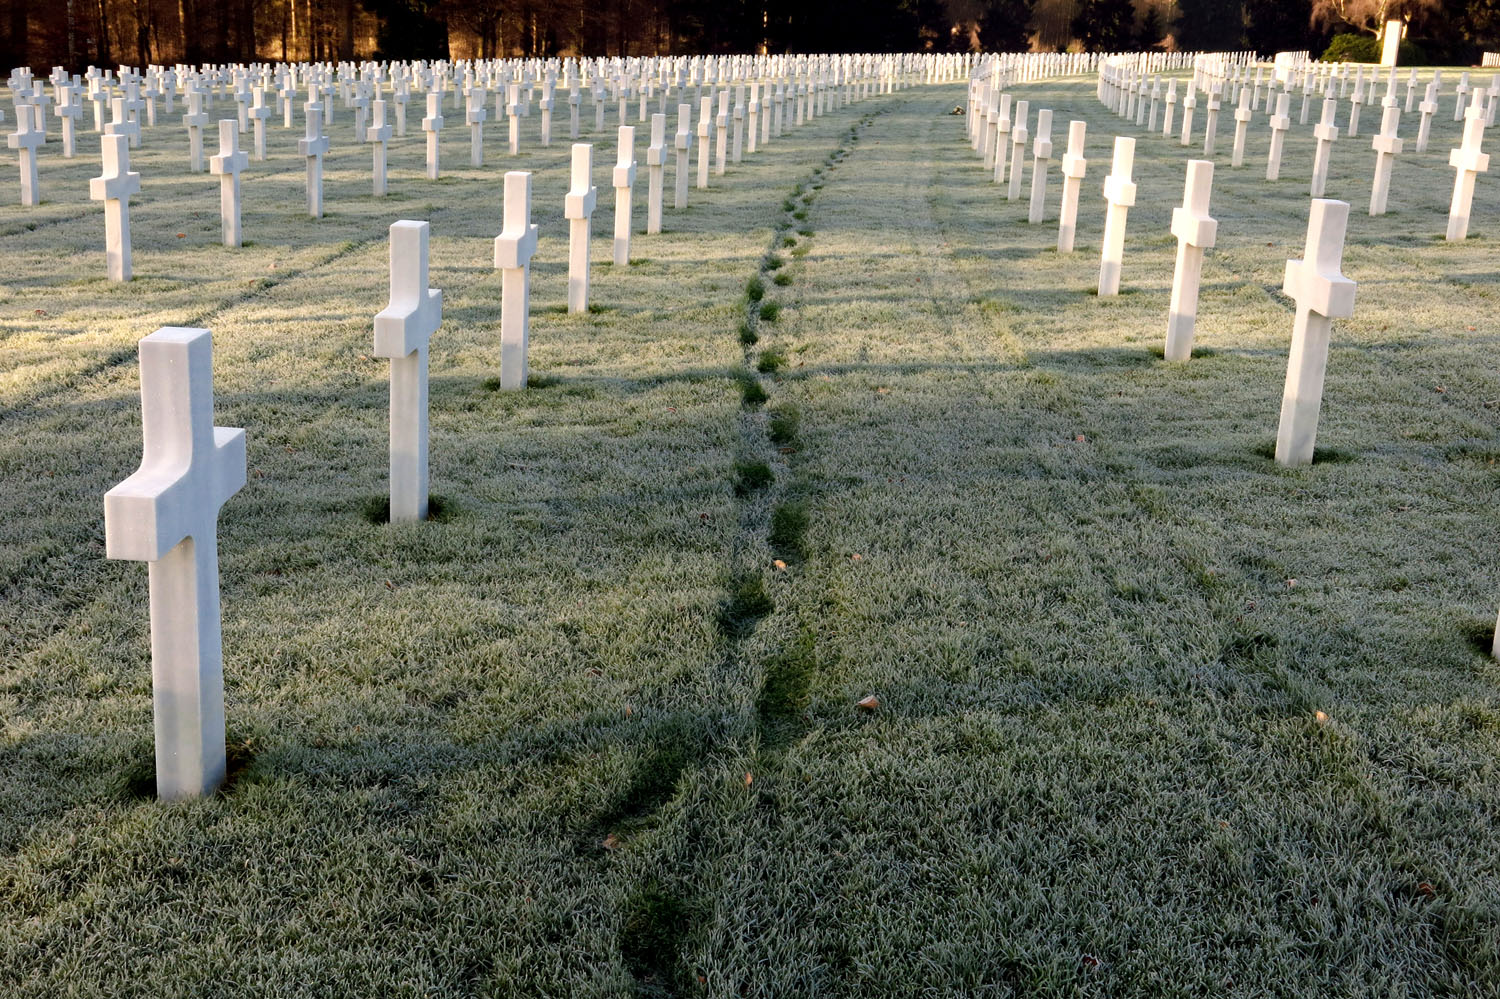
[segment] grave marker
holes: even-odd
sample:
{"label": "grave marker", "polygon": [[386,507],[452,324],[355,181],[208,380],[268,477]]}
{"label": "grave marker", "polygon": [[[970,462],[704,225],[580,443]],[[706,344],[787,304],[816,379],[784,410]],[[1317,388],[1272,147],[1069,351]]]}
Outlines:
{"label": "grave marker", "polygon": [[1403,141],[1397,137],[1397,130],[1402,111],[1396,102],[1384,105],[1381,131],[1373,138],[1372,147],[1377,154],[1373,178],[1369,215],[1376,216],[1385,214],[1391,175],[1395,156],[1402,152]]}
{"label": "grave marker", "polygon": [[1476,178],[1479,173],[1488,172],[1489,155],[1482,152],[1481,146],[1485,129],[1485,118],[1479,95],[1477,94],[1466,116],[1461,148],[1450,151],[1449,163],[1456,171],[1455,185],[1452,196],[1446,238],[1450,241],[1462,240],[1467,237]]}
{"label": "grave marker", "polygon": [[487,110],[486,106],[487,92],[481,88],[475,87],[468,90],[467,99],[466,122],[470,125],[471,149],[471,167],[483,167],[483,125],[487,118]]}
{"label": "grave marker", "polygon": [[1253,116],[1250,104],[1252,93],[1248,88],[1241,88],[1238,106],[1234,112],[1234,118],[1236,122],[1232,154],[1232,167],[1237,168],[1243,166],[1248,126]]}
{"label": "grave marker", "polygon": [[689,157],[693,139],[691,128],[691,104],[681,103],[678,106],[678,126],[674,142],[676,153],[674,208],[678,210],[686,209],[688,201]]}
{"label": "grave marker", "polygon": [[1025,149],[1029,133],[1026,122],[1029,115],[1029,101],[1022,100],[1014,103],[1014,115],[1010,135],[1011,147],[1007,201],[1014,201],[1020,196]]}
{"label": "grave marker", "polygon": [[329,149],[329,139],[321,134],[323,105],[316,103],[305,103],[304,110],[306,125],[305,137],[298,142],[299,154],[306,158],[306,171],[307,210],[310,217],[317,219],[323,216],[322,157]]}
{"label": "grave marker", "polygon": [[140,190],[140,175],[130,171],[128,139],[122,135],[106,135],[101,138],[102,176],[90,179],[90,199],[104,202],[105,215],[107,275],[110,281],[123,282],[130,281],[132,276],[131,241],[129,222],[129,197]]}
{"label": "grave marker", "polygon": [[620,126],[618,134],[618,154],[612,177],[615,194],[613,261],[616,267],[628,266],[630,244],[633,185],[636,171],[636,163],[634,153],[634,126]]}
{"label": "grave marker", "polygon": [[1098,292],[1100,297],[1117,295],[1119,291],[1124,241],[1129,208],[1135,204],[1136,186],[1132,181],[1133,156],[1135,145],[1134,138],[1121,136],[1115,138],[1111,171],[1104,184],[1104,196],[1108,205],[1102,247]]}
{"label": "grave marker", "polygon": [[1086,161],[1083,155],[1086,135],[1086,123],[1082,121],[1070,121],[1068,147],[1062,161],[1061,171],[1064,179],[1059,221],[1058,252],[1069,253],[1074,249],[1077,213],[1082,183],[1086,170]]}
{"label": "grave marker", "polygon": [[1421,153],[1426,151],[1429,139],[1432,119],[1438,108],[1437,97],[1438,83],[1434,81],[1427,85],[1422,102],[1418,106],[1420,117],[1418,134],[1416,144],[1416,152]]}
{"label": "grave marker", "polygon": [[565,198],[565,216],[569,221],[568,312],[577,314],[586,311],[588,303],[590,260],[591,218],[597,202],[597,189],[591,183],[592,145],[580,143],[572,145],[571,176],[571,188]]}
{"label": "grave marker", "polygon": [[34,207],[40,204],[36,149],[45,141],[42,132],[34,127],[34,116],[18,111],[17,131],[7,136],[8,148],[17,150],[20,175],[21,205],[28,207]]}
{"label": "grave marker", "polygon": [[707,190],[709,181],[709,160],[711,153],[710,139],[712,132],[712,97],[701,97],[699,122],[697,128],[697,188]]}
{"label": "grave marker", "polygon": [[1296,313],[1275,452],[1276,463],[1290,467],[1309,465],[1313,458],[1325,374],[1332,319],[1352,317],[1356,283],[1342,276],[1340,269],[1349,205],[1340,201],[1317,199],[1312,203],[1304,258],[1287,262],[1283,289],[1296,303]]}
{"label": "grave marker", "polygon": [[1290,121],[1288,113],[1290,105],[1290,93],[1282,92],[1277,96],[1276,113],[1270,117],[1271,138],[1268,155],[1266,178],[1269,182],[1278,180],[1284,148],[1285,138],[1290,126]]}
{"label": "grave marker", "polygon": [[219,121],[219,153],[210,159],[210,173],[220,177],[222,243],[228,247],[240,247],[242,242],[241,220],[240,173],[248,167],[248,155],[238,148],[239,132],[236,121],[225,119]]}
{"label": "grave marker", "polygon": [[209,794],[225,779],[226,767],[221,632],[216,528],[219,510],[246,482],[245,431],[213,426],[211,342],[207,329],[162,328],[140,341],[144,457],[139,470],[104,495],[106,557],[148,562],[157,796],[170,801]]}
{"label": "grave marker", "polygon": [[429,503],[428,486],[428,351],[430,339],[441,323],[442,291],[429,287],[429,222],[403,220],[391,224],[389,253],[390,293],[388,306],[374,317],[374,356],[390,359],[390,406],[389,429],[390,476],[390,521],[394,523],[427,520]]}
{"label": "grave marker", "polygon": [[1336,100],[1330,96],[1324,99],[1320,123],[1314,129],[1314,134],[1317,141],[1311,183],[1311,195],[1316,198],[1323,195],[1326,185],[1330,162],[1332,144],[1339,136],[1339,131],[1334,121],[1336,110]]}
{"label": "grave marker", "polygon": [[1213,162],[1191,159],[1188,163],[1183,206],[1173,209],[1171,231],[1178,240],[1178,250],[1172,286],[1164,358],[1169,361],[1187,361],[1191,353],[1204,250],[1215,245],[1217,224],[1208,214],[1213,174]]}
{"label": "grave marker", "polygon": [[1044,215],[1047,175],[1052,151],[1051,128],[1053,112],[1049,109],[1040,109],[1037,116],[1037,136],[1033,142],[1033,162],[1031,192],[1028,220],[1031,224],[1041,223]]}
{"label": "grave marker", "polygon": [[426,170],[428,180],[438,180],[440,175],[440,133],[444,124],[442,112],[442,96],[440,91],[431,91],[426,96],[426,115],[421,122],[421,126],[426,135]]}
{"label": "grave marker", "polygon": [[501,337],[501,388],[507,391],[526,387],[528,372],[529,318],[529,263],[537,247],[537,226],[530,223],[531,172],[511,171],[505,174],[503,231],[494,239],[494,267],[502,271]]}
{"label": "grave marker", "polygon": [[666,125],[666,114],[654,113],[651,117],[651,141],[647,151],[648,175],[648,218],[646,230],[648,234],[659,234],[662,230],[663,194],[666,147],[665,131]]}

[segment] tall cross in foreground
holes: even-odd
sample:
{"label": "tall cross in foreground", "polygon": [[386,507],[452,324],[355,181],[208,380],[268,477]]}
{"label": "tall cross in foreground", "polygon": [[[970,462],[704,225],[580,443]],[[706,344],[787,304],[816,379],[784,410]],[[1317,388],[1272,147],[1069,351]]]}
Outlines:
{"label": "tall cross in foreground", "polygon": [[166,800],[207,795],[223,781],[226,769],[221,636],[216,528],[219,508],[246,483],[245,431],[213,426],[211,336],[205,329],[162,328],[140,341],[144,455],[140,469],[104,495],[106,557],[148,562],[157,793]]}

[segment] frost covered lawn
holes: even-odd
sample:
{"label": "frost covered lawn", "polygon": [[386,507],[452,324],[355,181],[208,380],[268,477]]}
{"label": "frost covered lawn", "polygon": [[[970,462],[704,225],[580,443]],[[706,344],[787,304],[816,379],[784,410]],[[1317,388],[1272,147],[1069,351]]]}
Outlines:
{"label": "frost covered lawn", "polygon": [[[1245,168],[1229,168],[1233,116],[1221,114],[1213,204],[1220,237],[1205,266],[1194,360],[1161,362],[1174,243],[1167,230],[1191,150],[1113,117],[1082,78],[1017,88],[1036,108],[1053,107],[1059,158],[1070,117],[1090,123],[1077,254],[1056,254],[1057,168],[1041,227],[991,183],[965,140],[961,85],[877,97],[792,131],[672,212],[661,236],[636,235],[629,268],[608,266],[615,114],[597,140],[593,313],[565,315],[567,138],[540,150],[532,116],[519,160],[491,122],[485,170],[469,169],[467,128],[445,130],[442,181],[425,180],[421,131],[391,143],[391,198],[369,195],[369,151],[340,107],[326,170],[326,219],[305,218],[297,131],[269,130],[270,160],[246,172],[243,250],[219,247],[217,178],[185,174],[186,136],[173,114],[136,152],[135,282],[104,281],[102,210],[85,199],[98,148],[87,132],[71,165],[45,147],[40,209],[19,208],[11,155],[0,201],[0,802],[0,992],[7,996],[514,995],[1492,995],[1500,985],[1500,668],[1483,653],[1500,598],[1494,507],[1500,457],[1495,177],[1481,177],[1469,241],[1442,242],[1458,128],[1445,95],[1427,154],[1413,153],[1417,115],[1405,116],[1388,217],[1366,217],[1378,107],[1334,147],[1328,194],[1353,203],[1344,272],[1359,283],[1355,318],[1335,325],[1316,464],[1288,473],[1270,460],[1293,315],[1279,289],[1285,259],[1301,255],[1313,143],[1295,97],[1281,182],[1264,183],[1265,115],[1254,120]],[[185,806],[150,799],[150,683],[143,567],[104,561],[101,498],[141,457],[135,341],[163,324],[213,329],[218,424],[248,429],[250,481],[221,517],[225,668],[235,779],[219,798]],[[386,465],[385,363],[371,358],[371,318],[386,302],[386,226],[397,218],[429,219],[445,323],[432,342],[432,486],[441,514],[424,526],[380,524]],[[489,266],[505,168],[535,169],[531,389],[498,392],[499,276]],[[1121,297],[1093,295],[1112,135],[1139,138]],[[645,224],[645,126],[638,127],[636,223]]]}

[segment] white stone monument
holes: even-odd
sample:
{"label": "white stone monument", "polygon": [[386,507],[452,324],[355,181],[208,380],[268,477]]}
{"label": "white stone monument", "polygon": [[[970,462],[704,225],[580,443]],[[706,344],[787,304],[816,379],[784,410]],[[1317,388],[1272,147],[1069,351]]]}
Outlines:
{"label": "white stone monument", "polygon": [[666,152],[666,114],[651,114],[651,140],[647,150],[648,180],[648,203],[647,234],[657,234],[662,231],[663,195]]}
{"label": "white stone monument", "polygon": [[220,177],[220,199],[222,242],[226,247],[238,247],[242,244],[240,173],[248,168],[248,155],[238,148],[239,130],[235,121],[224,119],[219,121],[219,154],[210,158],[210,173]]}
{"label": "white stone monument", "polygon": [[1332,320],[1352,316],[1356,283],[1341,275],[1342,251],[1350,205],[1339,201],[1319,199],[1312,201],[1304,258],[1287,261],[1283,291],[1296,301],[1296,313],[1275,452],[1276,463],[1291,467],[1309,465],[1313,459]]}
{"label": "white stone monument", "polygon": [[1395,157],[1402,152],[1403,142],[1397,135],[1398,124],[1402,113],[1400,107],[1393,103],[1384,107],[1381,131],[1373,138],[1372,147],[1377,153],[1373,177],[1369,215],[1374,216],[1383,215],[1386,211],[1391,175]]}
{"label": "white stone monument", "polygon": [[487,91],[477,87],[469,90],[467,100],[466,120],[470,127],[471,149],[471,167],[483,167],[483,126],[487,118]]}
{"label": "white stone monument", "polygon": [[1419,128],[1415,149],[1418,154],[1426,152],[1430,136],[1432,118],[1438,109],[1437,97],[1438,93],[1438,84],[1435,80],[1427,85],[1423,100],[1417,107],[1420,113]]}
{"label": "white stone monument", "polygon": [[220,785],[226,776],[225,732],[216,526],[219,510],[246,482],[245,431],[213,426],[211,340],[207,329],[162,328],[140,341],[144,458],[139,470],[104,495],[106,557],[148,562],[157,792],[162,799],[174,800],[207,795]]}
{"label": "white stone monument", "polygon": [[1033,142],[1033,161],[1031,191],[1028,219],[1028,223],[1035,224],[1043,221],[1048,170],[1052,154],[1052,141],[1051,137],[1052,111],[1048,109],[1039,109],[1037,117],[1037,135]]}
{"label": "white stone monument", "polygon": [[1011,149],[1010,155],[1009,178],[1006,197],[1008,201],[1014,201],[1020,197],[1026,143],[1029,136],[1027,121],[1029,114],[1029,101],[1021,100],[1013,104],[1014,114],[1010,135]]}
{"label": "white stone monument", "polygon": [[636,167],[634,152],[634,126],[620,126],[618,136],[618,156],[612,177],[615,194],[613,261],[616,267],[628,266],[631,231],[632,198]]}
{"label": "white stone monument", "polygon": [[700,105],[700,114],[697,129],[697,188],[706,190],[709,185],[709,172],[711,152],[712,121],[713,101],[712,97],[702,97]]}
{"label": "white stone monument", "polygon": [[387,145],[391,136],[391,129],[386,120],[386,102],[382,99],[376,99],[373,103],[371,124],[366,131],[365,139],[372,147],[372,161],[373,195],[384,197],[387,193]]}
{"label": "white stone monument", "polygon": [[1311,195],[1315,198],[1321,197],[1325,190],[1330,165],[1332,144],[1339,138],[1339,131],[1334,121],[1337,102],[1332,96],[1324,98],[1320,122],[1314,129],[1316,148],[1311,183]]}
{"label": "white stone monument", "polygon": [[1108,205],[1102,247],[1098,292],[1100,298],[1119,294],[1124,240],[1126,232],[1129,208],[1134,205],[1137,191],[1132,179],[1135,138],[1119,136],[1115,138],[1111,171],[1104,184],[1104,196]]}
{"label": "white stone monument", "polygon": [[298,142],[299,154],[305,158],[305,166],[308,214],[315,220],[323,216],[322,157],[329,149],[329,139],[322,134],[322,117],[323,105],[316,103],[305,103],[304,108],[306,123],[305,137]]}
{"label": "white stone monument", "polygon": [[1467,237],[1476,179],[1479,173],[1488,172],[1489,156],[1481,150],[1485,127],[1484,111],[1477,93],[1465,119],[1465,125],[1461,147],[1450,152],[1449,163],[1456,171],[1455,184],[1451,200],[1446,239],[1450,241],[1462,240]]}
{"label": "white stone monument", "polygon": [[591,228],[591,218],[597,202],[597,188],[592,185],[592,145],[580,143],[572,146],[571,177],[571,188],[565,198],[565,218],[569,220],[568,312],[575,314],[587,311],[589,284]]}
{"label": "white stone monument", "polygon": [[678,124],[674,144],[676,152],[674,210],[684,210],[688,203],[689,172],[689,158],[693,140],[691,128],[691,104],[681,102],[678,106]]}
{"label": "white stone monument", "polygon": [[1188,164],[1183,206],[1173,209],[1171,231],[1179,243],[1172,286],[1164,358],[1169,361],[1187,361],[1191,354],[1204,250],[1215,245],[1217,222],[1208,215],[1213,175],[1213,162],[1204,160],[1190,160]]}
{"label": "white stone monument", "polygon": [[1236,168],[1243,167],[1248,127],[1253,115],[1250,105],[1252,92],[1249,88],[1241,88],[1238,105],[1234,112],[1235,126],[1232,154],[1232,167]]}
{"label": "white stone monument", "polygon": [[424,221],[397,221],[390,226],[390,296],[388,306],[374,317],[374,357],[390,358],[390,522],[426,521],[429,506],[428,483],[428,350],[430,338],[441,324],[442,292],[429,287],[429,223]]}
{"label": "white stone monument", "polygon": [[1269,182],[1278,180],[1281,167],[1286,135],[1290,127],[1289,111],[1290,107],[1290,94],[1285,91],[1276,96],[1276,110],[1269,120],[1271,135],[1267,161],[1266,178]]}
{"label": "white stone monument", "polygon": [[258,162],[264,161],[266,157],[265,135],[267,119],[272,115],[272,109],[265,104],[266,89],[262,86],[256,86],[253,92],[253,103],[247,111],[248,117],[252,120],[253,130],[253,141],[254,159]]}
{"label": "white stone monument", "polygon": [[194,173],[202,172],[204,168],[203,151],[203,129],[208,124],[209,116],[204,110],[204,93],[199,88],[195,87],[187,92],[187,109],[182,119],[188,129],[190,150],[190,171]]}
{"label": "white stone monument", "polygon": [[129,197],[140,190],[140,175],[130,171],[128,139],[122,135],[106,135],[101,138],[102,176],[90,179],[90,199],[104,202],[105,214],[107,275],[110,281],[124,282],[131,280],[132,274],[130,229],[129,224]]}
{"label": "white stone monument", "polygon": [[501,358],[501,389],[506,390],[523,389],[527,382],[527,358],[529,339],[529,265],[537,244],[537,227],[530,223],[531,173],[522,171],[512,171],[505,174],[503,231],[494,240],[494,267],[502,271]]}
{"label": "white stone monument", "polygon": [[35,208],[40,202],[36,150],[44,143],[44,134],[35,127],[34,115],[21,112],[17,110],[17,132],[7,135],[7,144],[10,149],[17,150],[20,175],[21,205]]}
{"label": "white stone monument", "polygon": [[1077,214],[1082,184],[1086,171],[1086,161],[1083,155],[1086,135],[1086,122],[1076,120],[1070,122],[1068,146],[1062,161],[1063,188],[1060,210],[1058,240],[1058,252],[1069,253],[1074,249]]}
{"label": "white stone monument", "polygon": [[427,179],[436,181],[440,176],[440,134],[444,124],[442,112],[442,92],[432,91],[426,95],[426,116],[422,119],[421,126],[426,135],[426,157]]}

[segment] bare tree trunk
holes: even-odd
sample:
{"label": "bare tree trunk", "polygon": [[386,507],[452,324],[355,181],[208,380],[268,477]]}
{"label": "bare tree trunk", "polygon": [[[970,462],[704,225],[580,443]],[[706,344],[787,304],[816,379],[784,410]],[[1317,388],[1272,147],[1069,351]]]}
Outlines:
{"label": "bare tree trunk", "polygon": [[[98,56],[101,67],[108,67],[113,62],[109,36],[108,9],[107,0],[98,0],[99,24],[100,28],[99,37]],[[24,7],[24,0],[20,6]]]}
{"label": "bare tree trunk", "polygon": [[339,59],[343,61],[351,61],[354,57],[354,21],[355,17],[354,0],[342,0],[341,7],[341,31],[339,51]]}

